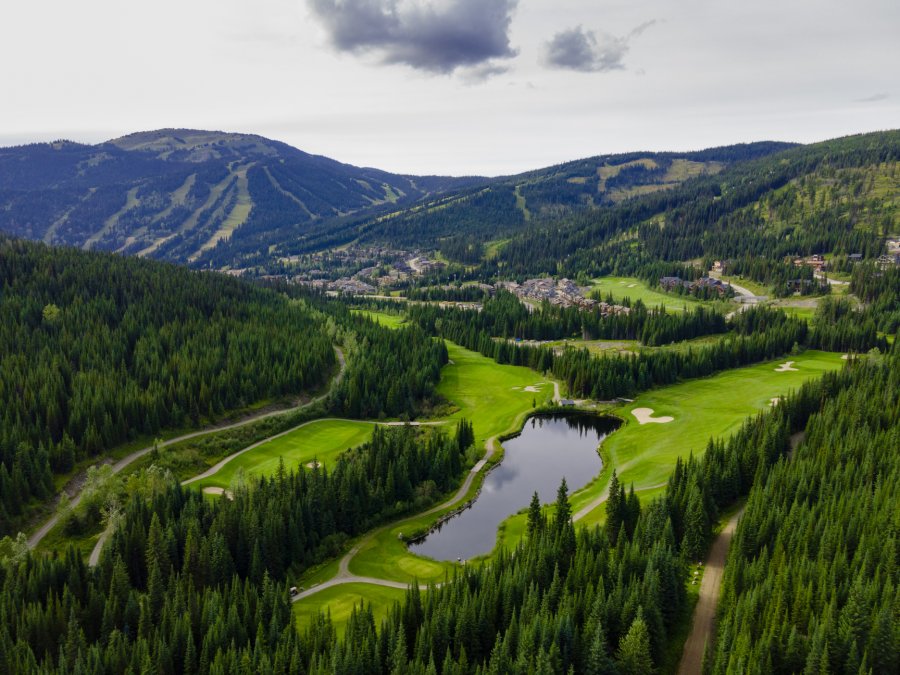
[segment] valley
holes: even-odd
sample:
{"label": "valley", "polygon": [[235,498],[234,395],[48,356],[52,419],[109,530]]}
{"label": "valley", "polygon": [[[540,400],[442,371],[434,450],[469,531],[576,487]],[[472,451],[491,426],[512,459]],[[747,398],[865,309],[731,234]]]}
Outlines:
{"label": "valley", "polygon": [[[807,146],[761,143],[694,152],[605,155],[504,178],[421,178],[355,168],[252,135],[167,129],[88,146],[67,143],[0,150],[0,229],[0,290],[2,358],[0,436],[0,608],[18,622],[0,633],[0,670],[52,672],[68,663],[154,663],[150,648],[170,652],[171,672],[232,672],[239,660],[259,672],[662,672],[740,672],[759,648],[734,636],[749,630],[788,674],[802,664],[839,660],[836,670],[881,673],[895,656],[885,639],[895,585],[890,551],[873,534],[888,531],[896,475],[896,335],[900,326],[900,265],[890,256],[897,229],[898,132],[863,135]],[[837,614],[783,584],[790,573],[818,586],[810,560],[838,581],[816,591]],[[806,478],[843,489],[871,520],[811,488]],[[862,532],[849,552],[838,543],[837,527]],[[795,607],[789,621],[765,597]],[[774,633],[757,624],[757,605]]]}

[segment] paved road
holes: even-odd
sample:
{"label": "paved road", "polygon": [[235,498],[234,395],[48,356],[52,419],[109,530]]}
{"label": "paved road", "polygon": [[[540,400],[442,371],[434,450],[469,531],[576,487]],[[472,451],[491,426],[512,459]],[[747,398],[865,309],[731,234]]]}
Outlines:
{"label": "paved road", "polygon": [[691,632],[686,642],[677,675],[695,675],[702,672],[702,663],[707,644],[712,642],[714,637],[715,617],[721,583],[727,556],[738,520],[743,512],[743,508],[730,518],[722,532],[716,537],[711,548],[701,583],[698,602],[695,608]]}
{"label": "paved road", "polygon": [[[234,429],[269,417],[287,414],[309,406],[324,399],[343,376],[346,368],[345,358],[341,348],[334,346],[339,364],[339,370],[332,381],[328,391],[304,404],[292,408],[255,414],[233,423],[222,425],[215,425],[159,443],[159,447],[164,447],[187,440],[212,433]],[[28,539],[29,548],[34,548],[58,522],[59,514],[54,514],[37,529]],[[111,465],[114,473],[118,473],[134,462],[152,451],[154,446],[151,445],[131,453]],[[80,490],[77,494],[71,496],[71,506],[75,507],[80,501],[84,490]]]}

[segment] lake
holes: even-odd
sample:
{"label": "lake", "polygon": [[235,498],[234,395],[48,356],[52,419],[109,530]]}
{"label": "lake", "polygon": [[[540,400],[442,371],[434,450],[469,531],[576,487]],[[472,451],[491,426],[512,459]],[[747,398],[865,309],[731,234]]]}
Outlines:
{"label": "lake", "polygon": [[544,504],[554,502],[561,479],[565,476],[570,494],[588,483],[600,472],[602,465],[597,449],[601,441],[621,424],[617,419],[591,415],[571,414],[567,415],[539,415],[528,418],[520,435],[503,443],[505,453],[501,464],[487,475],[480,494],[471,506],[444,523],[425,537],[409,546],[414,553],[440,560],[465,560],[491,551],[495,547],[498,525],[509,516],[528,506],[535,490]]}

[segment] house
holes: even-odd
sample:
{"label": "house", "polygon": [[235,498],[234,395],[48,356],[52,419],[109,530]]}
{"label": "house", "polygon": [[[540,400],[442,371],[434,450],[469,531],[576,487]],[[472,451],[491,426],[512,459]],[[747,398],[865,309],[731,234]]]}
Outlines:
{"label": "house", "polygon": [[560,399],[559,404],[560,406],[565,407],[574,407],[576,404],[574,400],[568,399]]}
{"label": "house", "polygon": [[664,277],[661,277],[659,282],[662,288],[668,291],[670,291],[679,286],[682,285],[682,278],[675,276],[668,276]]}
{"label": "house", "polygon": [[858,262],[862,261],[863,257],[863,255],[859,253],[849,254],[848,259],[852,262]]}
{"label": "house", "polygon": [[712,271],[718,273],[723,273],[725,269],[725,264],[721,261],[717,260],[713,262]]}

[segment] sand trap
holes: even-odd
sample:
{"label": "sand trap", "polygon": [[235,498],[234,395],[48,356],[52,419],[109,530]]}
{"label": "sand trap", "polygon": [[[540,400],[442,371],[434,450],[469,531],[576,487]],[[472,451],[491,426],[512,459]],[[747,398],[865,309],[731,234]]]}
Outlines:
{"label": "sand trap", "polygon": [[641,426],[642,425],[649,423],[665,424],[674,421],[674,418],[670,416],[653,417],[654,410],[650,408],[636,408],[631,411]]}
{"label": "sand trap", "polygon": [[523,390],[526,392],[535,393],[539,393],[540,391],[539,387],[542,385],[531,385],[529,386],[525,386]]}
{"label": "sand trap", "polygon": [[773,407],[777,406],[782,400],[782,398],[780,397],[774,397],[770,399],[770,406]]}
{"label": "sand trap", "polygon": [[233,495],[230,491],[220,487],[206,487],[201,491],[205,494],[217,496],[224,494],[228,499],[233,500]]}
{"label": "sand trap", "polygon": [[849,354],[843,354],[841,357],[842,360],[849,360]]}
{"label": "sand trap", "polygon": [[632,283],[627,285],[627,288],[633,288],[637,286],[637,284]]}
{"label": "sand trap", "polygon": [[306,463],[305,466],[310,469],[320,468],[323,465],[319,462],[315,461],[313,461]]}
{"label": "sand trap", "polygon": [[795,361],[788,361],[775,368],[775,372],[783,372],[796,371],[799,369],[792,367]]}

